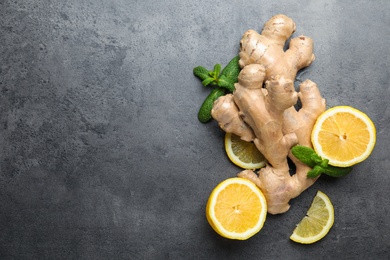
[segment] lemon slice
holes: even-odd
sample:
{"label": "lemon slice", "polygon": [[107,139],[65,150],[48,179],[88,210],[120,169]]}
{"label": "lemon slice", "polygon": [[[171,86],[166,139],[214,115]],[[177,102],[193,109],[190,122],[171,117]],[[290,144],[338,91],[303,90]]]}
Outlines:
{"label": "lemon slice", "polygon": [[267,206],[265,198],[260,189],[252,182],[246,179],[236,177],[234,178],[230,178],[218,184],[212,192],[208,200],[206,208],[206,216],[209,223],[214,230],[220,235],[226,238],[240,240],[245,240],[253,236],[261,230],[265,221],[267,213]]}
{"label": "lemon slice", "polygon": [[248,142],[241,140],[239,136],[231,133],[226,133],[224,142],[225,150],[227,154],[229,159],[236,165],[244,169],[258,169],[264,167],[266,163],[266,159],[258,150],[253,142]]}
{"label": "lemon slice", "polygon": [[371,154],[376,142],[376,131],[374,123],[371,120],[366,114],[354,108],[347,106],[337,106],[327,110],[319,116],[313,128],[311,139],[313,144],[314,149],[320,156],[329,160],[330,165],[342,167],[348,167],[363,161]]}
{"label": "lemon slice", "polygon": [[290,237],[290,239],[296,242],[304,244],[310,244],[318,241],[324,237],[328,233],[332,226],[334,222],[334,209],[332,204],[328,196],[322,192],[318,191],[306,215],[299,223],[295,229]]}

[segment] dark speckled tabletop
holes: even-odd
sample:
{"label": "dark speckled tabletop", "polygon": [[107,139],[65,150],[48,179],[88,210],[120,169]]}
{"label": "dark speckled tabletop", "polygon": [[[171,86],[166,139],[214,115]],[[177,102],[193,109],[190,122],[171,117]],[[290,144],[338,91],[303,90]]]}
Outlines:
{"label": "dark speckled tabletop", "polygon": [[[183,0],[153,1],[122,0],[102,1],[85,0],[19,1],[1,0],[0,8],[0,259],[341,259],[387,259],[390,255],[390,164],[388,153],[390,145],[389,130],[390,4],[387,0],[365,1],[266,1],[262,0],[236,1]],[[230,241],[219,236],[209,226],[205,217],[205,204],[212,189],[224,179],[235,176],[240,170],[229,162],[223,148],[223,133],[214,122],[202,124],[197,121],[197,111],[208,92],[192,74],[192,69],[200,64],[210,68],[216,63],[226,64],[238,52],[240,36],[248,29],[261,30],[264,22],[277,13],[283,13],[293,18],[297,25],[296,35],[304,34],[314,39],[316,60],[311,66],[298,74],[298,81],[309,79],[317,83],[329,106],[350,105],[369,114],[377,128],[377,144],[370,158],[354,168],[353,173],[341,179],[321,177],[313,186],[291,202],[291,209],[283,215],[269,215],[262,231],[247,241]],[[308,208],[317,190],[325,191],[335,206],[335,224],[324,239],[312,245],[304,246],[290,241],[289,236]]]}

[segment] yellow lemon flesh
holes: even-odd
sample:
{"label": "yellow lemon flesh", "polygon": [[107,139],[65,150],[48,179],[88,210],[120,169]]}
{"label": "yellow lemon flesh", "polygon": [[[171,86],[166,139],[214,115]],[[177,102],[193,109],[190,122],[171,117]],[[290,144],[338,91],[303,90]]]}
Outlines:
{"label": "yellow lemon flesh", "polygon": [[226,133],[225,138],[225,150],[227,154],[229,159],[236,165],[244,169],[258,169],[264,167],[266,163],[265,157],[260,153],[256,147],[253,142],[248,142],[241,140],[239,136],[230,133]]}
{"label": "yellow lemon flesh", "polygon": [[334,222],[334,209],[332,204],[328,196],[322,192],[318,191],[306,215],[299,223],[295,229],[290,237],[290,239],[296,242],[304,244],[310,244],[318,241],[324,237],[328,233],[332,226]]}
{"label": "yellow lemon flesh", "polygon": [[356,164],[366,159],[371,154],[376,142],[376,131],[374,123],[371,120],[366,114],[354,108],[347,106],[337,106],[327,110],[319,116],[313,128],[311,139],[314,149],[318,155],[329,160],[330,165],[341,167],[348,167]]}
{"label": "yellow lemon flesh", "polygon": [[208,200],[206,208],[206,216],[209,223],[214,230],[220,235],[226,238],[240,240],[245,240],[253,236],[261,230],[265,221],[267,213],[267,206],[265,198],[260,189],[252,182],[246,179],[235,177],[237,178],[230,178],[218,184],[212,192]]}

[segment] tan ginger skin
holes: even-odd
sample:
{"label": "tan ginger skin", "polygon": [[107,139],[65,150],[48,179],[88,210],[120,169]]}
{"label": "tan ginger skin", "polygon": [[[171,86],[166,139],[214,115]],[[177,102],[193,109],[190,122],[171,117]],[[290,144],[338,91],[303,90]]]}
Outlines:
{"label": "tan ginger skin", "polygon": [[[291,154],[290,149],[297,144],[312,147],[310,138],[313,126],[318,116],[325,111],[325,101],[321,96],[316,84],[308,79],[299,85],[299,92],[295,92],[294,81],[298,70],[308,66],[314,61],[313,46],[312,40],[304,35],[291,39],[288,50],[284,51],[285,43],[295,31],[295,24],[292,19],[281,14],[273,17],[266,23],[261,34],[249,29],[243,36],[240,43],[240,65],[242,69],[240,73],[236,84],[234,93],[223,96],[215,101],[211,114],[223,130],[240,136],[242,140],[253,141],[257,148],[267,158],[267,165],[256,173],[251,170],[244,170],[237,175],[251,180],[261,189],[267,200],[268,212],[272,214],[285,213],[289,208],[289,201],[297,196],[314,183],[316,179],[307,178],[306,175],[310,168],[299,161]],[[289,157],[296,166],[296,173],[290,176]],[[302,106],[298,111],[294,108],[299,98]]]}

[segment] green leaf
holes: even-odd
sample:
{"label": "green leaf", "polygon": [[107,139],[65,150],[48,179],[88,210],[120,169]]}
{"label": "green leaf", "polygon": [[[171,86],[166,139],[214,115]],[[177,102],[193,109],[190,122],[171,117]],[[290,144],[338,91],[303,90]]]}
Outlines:
{"label": "green leaf", "polygon": [[194,75],[199,78],[203,81],[206,79],[210,78],[209,73],[211,72],[202,66],[198,66],[193,69],[193,71]]}
{"label": "green leaf", "polygon": [[217,80],[218,82],[218,79],[220,74],[221,68],[221,64],[215,64],[214,67],[213,71],[212,71],[209,73],[210,77],[214,78],[216,82]]}
{"label": "green leaf", "polygon": [[207,78],[202,81],[202,85],[204,86],[208,86],[210,84],[214,83],[213,86],[215,83],[215,79],[210,77],[208,78]]}
{"label": "green leaf", "polygon": [[317,164],[321,164],[323,161],[323,160],[315,151],[311,149],[313,152],[313,154],[311,156],[311,160]]}
{"label": "green leaf", "polygon": [[221,75],[218,81],[217,85],[220,87],[226,88],[228,91],[232,93],[233,92],[235,88],[234,84],[236,83],[234,82],[230,79],[225,76],[226,75]]}
{"label": "green leaf", "polygon": [[230,61],[222,71],[221,74],[225,76],[235,83],[238,81],[238,76],[241,70],[239,63],[239,56],[236,56]]}
{"label": "green leaf", "polygon": [[318,177],[321,174],[325,172],[325,171],[321,166],[317,165],[314,168],[307,173],[307,177],[312,178]]}
{"label": "green leaf", "polygon": [[352,171],[352,167],[337,167],[329,165],[324,169],[324,173],[329,176],[334,177],[342,177],[347,175]]}
{"label": "green leaf", "polygon": [[203,103],[198,113],[198,120],[203,123],[205,123],[212,119],[211,112],[214,101],[218,99],[221,96],[225,95],[225,89],[223,88],[218,87],[218,88],[213,89],[210,93],[206,98]]}
{"label": "green leaf", "polygon": [[328,159],[324,159],[320,162],[320,166],[325,169],[326,168],[328,167],[329,160]]}
{"label": "green leaf", "polygon": [[310,148],[305,146],[298,145],[293,147],[292,147],[291,151],[294,156],[299,160],[310,167],[313,168],[316,166],[316,162],[313,159],[313,155],[316,154],[314,150]]}

